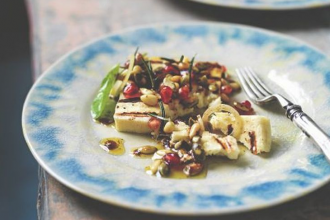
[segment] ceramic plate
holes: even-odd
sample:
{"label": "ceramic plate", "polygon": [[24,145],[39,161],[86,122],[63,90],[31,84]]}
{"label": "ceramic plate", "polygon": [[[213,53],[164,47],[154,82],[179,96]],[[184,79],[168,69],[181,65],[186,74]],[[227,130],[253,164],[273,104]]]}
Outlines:
{"label": "ceramic plate", "polygon": [[[144,172],[144,168],[151,163],[151,159],[136,159],[129,156],[131,148],[154,143],[149,137],[117,132],[115,129],[96,124],[91,120],[90,105],[103,78],[112,65],[123,62],[139,46],[141,51],[157,56],[179,57],[183,54],[190,57],[197,53],[197,60],[216,61],[226,65],[231,70],[238,67],[251,66],[256,69],[262,78],[271,88],[284,94],[293,101],[302,105],[303,109],[329,133],[329,100],[324,97],[330,97],[330,60],[317,50],[297,40],[264,30],[239,25],[216,23],[186,23],[184,24],[166,24],[132,29],[116,34],[111,34],[79,48],[64,57],[43,74],[30,91],[25,103],[23,113],[23,126],[24,134],[30,149],[37,160],[44,169],[65,185],[85,195],[108,203],[145,211],[175,214],[221,214],[261,208],[284,202],[298,197],[318,188],[330,179],[330,166],[320,150],[312,144],[310,140],[285,117],[282,110],[275,105],[267,108],[254,107],[257,113],[271,118],[272,129],[272,149],[270,153],[256,156],[247,151],[241,155],[237,162],[219,158],[210,160],[207,177],[203,179],[172,179],[149,176]],[[105,137],[119,137],[125,140],[126,153],[122,156],[115,156],[108,154],[100,148],[98,142]],[[242,91],[236,98],[240,100],[247,99]]]}
{"label": "ceramic plate", "polygon": [[253,9],[264,10],[286,10],[293,9],[312,8],[317,7],[326,6],[330,4],[330,0],[191,0],[198,2],[206,4],[224,6],[228,7],[241,8]]}

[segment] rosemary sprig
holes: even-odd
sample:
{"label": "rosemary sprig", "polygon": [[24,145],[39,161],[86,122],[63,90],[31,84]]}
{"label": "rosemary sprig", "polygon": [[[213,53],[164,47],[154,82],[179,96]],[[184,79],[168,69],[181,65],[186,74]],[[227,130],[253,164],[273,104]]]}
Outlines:
{"label": "rosemary sprig", "polygon": [[134,53],[134,57],[136,57],[137,52],[138,54],[139,47],[137,47]]}
{"label": "rosemary sprig", "polygon": [[[136,56],[138,52],[139,48],[140,47],[137,47],[134,53],[134,58],[136,61]],[[134,80],[138,85],[138,80],[136,74],[136,73],[133,74]]]}
{"label": "rosemary sprig", "polygon": [[153,71],[152,66],[150,61],[148,61],[148,67],[151,73],[153,73]]}
{"label": "rosemary sprig", "polygon": [[165,116],[165,111],[163,103],[160,99],[158,102],[161,112],[163,118],[165,118],[166,114]]}
{"label": "rosemary sprig", "polygon": [[142,58],[142,61],[146,69],[149,76],[150,82],[151,80],[151,86],[153,90],[155,86],[154,84],[154,80],[152,74],[153,76],[153,72],[150,61],[147,62],[150,64],[146,64],[148,63],[143,59],[145,58]]}
{"label": "rosemary sprig", "polygon": [[167,61],[171,63],[175,63],[177,62],[173,59],[168,58],[164,57],[160,57],[160,59]]}
{"label": "rosemary sprig", "polygon": [[191,92],[192,90],[192,71],[194,60],[196,55],[195,55],[190,62],[189,69],[188,68],[189,78],[189,88]]}
{"label": "rosemary sprig", "polygon": [[169,118],[165,118],[154,113],[147,113],[149,116],[159,119],[163,121],[169,121],[170,119]]}
{"label": "rosemary sprig", "polygon": [[183,61],[184,57],[184,56],[183,54],[180,58],[179,64],[180,63]]}
{"label": "rosemary sprig", "polygon": [[[164,118],[165,120],[166,113],[165,115],[165,110],[162,100],[159,100],[158,103],[161,111],[161,115],[163,119]],[[163,129],[164,125],[164,120],[162,120],[161,123],[161,124],[160,128]],[[171,119],[166,120],[168,121]]]}

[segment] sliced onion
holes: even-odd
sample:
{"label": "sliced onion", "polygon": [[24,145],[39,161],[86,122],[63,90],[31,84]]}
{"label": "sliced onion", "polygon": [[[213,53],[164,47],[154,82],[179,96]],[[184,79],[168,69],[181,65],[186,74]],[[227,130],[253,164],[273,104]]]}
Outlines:
{"label": "sliced onion", "polygon": [[208,128],[210,117],[212,113],[221,112],[227,112],[233,115],[235,119],[234,125],[233,123],[232,125],[233,131],[230,135],[236,138],[241,134],[242,124],[243,123],[241,117],[237,111],[232,107],[228,105],[222,104],[218,104],[220,105],[213,106],[208,108],[204,113],[202,117],[203,122],[206,129],[208,129]]}
{"label": "sliced onion", "polygon": [[200,115],[197,115],[197,120],[200,125],[201,129],[200,127],[200,130],[202,134],[205,130],[205,128],[204,123]]}
{"label": "sliced onion", "polygon": [[123,80],[122,84],[120,88],[120,91],[122,91],[126,85],[127,81],[128,81],[131,74],[134,66],[135,58],[134,54],[133,53],[130,57],[130,61],[128,69],[128,72],[126,74],[124,79]]}
{"label": "sliced onion", "polygon": [[120,90],[121,86],[123,83],[121,80],[117,80],[110,91],[109,97],[110,96],[114,98],[118,97],[119,95],[122,91]]}

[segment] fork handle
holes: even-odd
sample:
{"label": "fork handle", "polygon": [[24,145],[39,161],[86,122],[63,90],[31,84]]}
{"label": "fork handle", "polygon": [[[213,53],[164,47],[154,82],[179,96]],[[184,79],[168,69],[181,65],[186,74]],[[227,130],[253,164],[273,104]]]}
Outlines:
{"label": "fork handle", "polygon": [[320,147],[330,162],[330,138],[307,114],[303,112],[301,106],[290,103],[290,104],[285,107],[287,117],[298,127],[307,135],[305,136],[312,138],[315,143]]}

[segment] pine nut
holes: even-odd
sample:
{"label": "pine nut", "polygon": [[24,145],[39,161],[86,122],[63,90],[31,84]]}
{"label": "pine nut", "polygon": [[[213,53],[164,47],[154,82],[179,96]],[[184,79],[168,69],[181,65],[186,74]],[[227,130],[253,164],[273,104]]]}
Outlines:
{"label": "pine nut", "polygon": [[163,131],[166,133],[172,133],[173,132],[175,128],[175,124],[171,121],[168,121],[165,125]]}
{"label": "pine nut", "polygon": [[189,64],[187,63],[179,63],[178,66],[180,70],[185,70],[189,69]]}
{"label": "pine nut", "polygon": [[215,83],[219,89],[220,87],[221,89],[221,81],[216,81]]}
{"label": "pine nut", "polygon": [[184,75],[181,79],[181,84],[185,84],[189,83],[189,78],[190,78],[188,74]]}
{"label": "pine nut", "polygon": [[144,88],[140,88],[141,93],[144,95],[155,95],[154,91]]}
{"label": "pine nut", "polygon": [[138,65],[136,65],[133,67],[132,74],[138,74],[138,73],[142,72],[142,68]]}
{"label": "pine nut", "polygon": [[185,63],[190,63],[190,59],[188,57],[184,56],[184,58],[182,62]]}
{"label": "pine nut", "polygon": [[199,123],[194,123],[191,128],[189,134],[189,138],[191,138],[195,136],[200,129],[200,127],[201,127]]}
{"label": "pine nut", "polygon": [[179,89],[180,87],[179,83],[176,83],[175,81],[174,85],[175,89],[174,88],[175,91]]}
{"label": "pine nut", "polygon": [[200,141],[200,137],[198,136],[194,136],[192,139],[193,143],[198,143]]}
{"label": "pine nut", "polygon": [[144,146],[142,147],[141,147],[136,150],[138,152],[136,153],[143,154],[152,154],[156,152],[157,150],[157,148],[152,146]]}
{"label": "pine nut", "polygon": [[227,103],[231,102],[230,101],[230,99],[226,94],[222,93],[219,95],[221,96],[221,100]]}
{"label": "pine nut", "polygon": [[229,84],[234,90],[239,90],[240,89],[240,85],[238,83],[234,82],[233,82]]}
{"label": "pine nut", "polygon": [[221,79],[221,84],[223,85],[227,85],[228,84],[227,80],[226,80],[222,78]]}
{"label": "pine nut", "polygon": [[181,80],[181,76],[177,75],[173,76],[171,78],[172,83],[173,82],[177,82],[178,84]]}
{"label": "pine nut", "polygon": [[211,92],[216,92],[218,90],[218,86],[217,88],[216,84],[212,83],[214,84],[210,84],[208,88]]}
{"label": "pine nut", "polygon": [[156,174],[156,173],[158,170],[159,165],[162,163],[162,160],[155,160],[150,167],[150,170],[152,174]]}
{"label": "pine nut", "polygon": [[182,144],[182,141],[178,141],[180,142],[175,143],[174,147],[176,150],[180,148]]}

